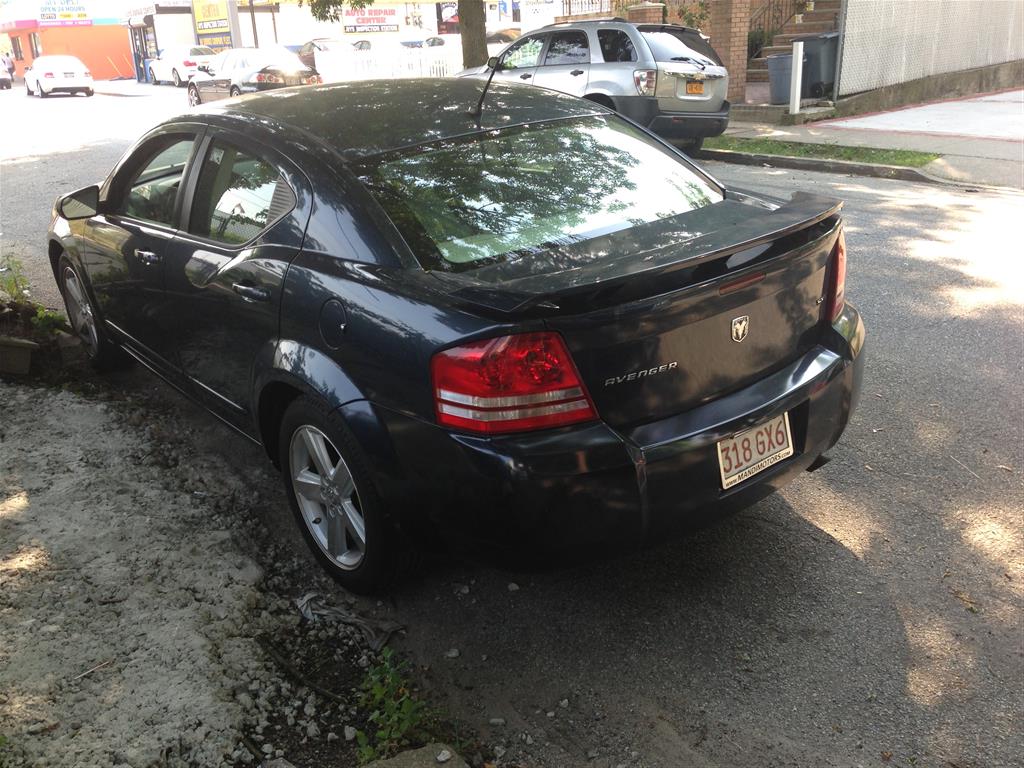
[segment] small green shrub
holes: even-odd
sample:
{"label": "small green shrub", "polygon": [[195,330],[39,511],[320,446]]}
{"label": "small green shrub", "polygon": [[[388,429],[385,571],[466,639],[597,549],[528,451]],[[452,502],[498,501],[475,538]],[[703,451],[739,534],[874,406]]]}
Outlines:
{"label": "small green shrub", "polygon": [[57,331],[68,330],[68,324],[63,314],[56,311],[49,310],[39,305],[36,310],[35,316],[31,318],[32,325],[37,333],[44,336],[53,336]]}
{"label": "small green shrub", "polygon": [[0,292],[6,294],[9,299],[19,301],[28,295],[29,282],[25,276],[21,262],[13,257],[8,255],[0,259]]}
{"label": "small green shrub", "polygon": [[410,683],[406,676],[407,665],[394,657],[393,651],[387,647],[381,654],[378,662],[368,670],[362,688],[359,706],[367,715],[369,733],[360,730],[356,732],[357,752],[361,764],[389,756],[416,740],[423,738],[430,712],[426,704],[414,697],[410,689]]}

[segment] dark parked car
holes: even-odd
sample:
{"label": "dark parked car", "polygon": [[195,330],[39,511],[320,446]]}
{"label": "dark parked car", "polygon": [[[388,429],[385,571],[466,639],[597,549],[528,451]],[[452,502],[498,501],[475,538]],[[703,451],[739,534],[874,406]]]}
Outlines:
{"label": "dark parked car", "polygon": [[236,48],[227,50],[213,57],[206,66],[190,77],[188,85],[188,101],[191,106],[245,94],[274,90],[291,86],[319,84],[322,80],[316,70],[303,64],[298,56],[283,46],[276,46],[267,48]]}
{"label": "dark parked car", "polygon": [[386,583],[405,542],[492,543],[517,553],[655,542],[682,525],[750,504],[823,461],[822,454],[838,440],[858,399],[865,328],[844,293],[846,256],[839,201],[801,193],[784,202],[725,188],[675,149],[597,104],[537,88],[494,83],[477,113],[482,84],[470,78],[351,83],[313,89],[295,88],[210,107],[164,122],[136,142],[104,182],[58,199],[49,233],[49,255],[72,323],[100,368],[127,352],[264,448],[282,473],[295,518],[320,562],[350,590],[371,590]]}

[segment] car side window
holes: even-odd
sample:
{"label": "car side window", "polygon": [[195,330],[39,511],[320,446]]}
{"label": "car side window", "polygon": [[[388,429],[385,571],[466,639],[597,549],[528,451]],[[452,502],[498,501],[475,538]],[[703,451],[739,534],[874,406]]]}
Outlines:
{"label": "car side window", "polygon": [[544,66],[558,65],[585,64],[590,62],[589,46],[586,34],[582,31],[572,30],[567,30],[552,34],[544,62]]}
{"label": "car side window", "polygon": [[597,33],[602,55],[605,62],[637,62],[637,56],[635,48],[628,34],[622,30],[616,29],[600,29]]}
{"label": "car side window", "polygon": [[290,211],[295,203],[294,194],[277,168],[265,160],[249,152],[218,139],[211,142],[201,168],[189,222],[189,232],[198,236],[233,245],[243,244],[253,239],[274,222]]}
{"label": "car side window", "polygon": [[118,212],[129,217],[176,227],[175,208],[177,196],[188,160],[191,155],[195,139],[192,135],[165,137],[157,141],[149,160],[144,162],[141,168],[131,179],[127,185],[125,194]]}
{"label": "car side window", "polygon": [[514,44],[506,53],[502,61],[502,69],[516,69],[537,67],[544,44],[543,35],[526,38]]}

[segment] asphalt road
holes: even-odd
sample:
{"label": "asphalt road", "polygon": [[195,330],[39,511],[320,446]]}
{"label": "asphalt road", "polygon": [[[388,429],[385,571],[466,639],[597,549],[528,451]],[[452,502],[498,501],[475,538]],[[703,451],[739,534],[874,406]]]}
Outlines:
{"label": "asphalt road", "polygon": [[[867,368],[860,408],[829,464],[740,515],[682,541],[582,567],[523,573],[442,561],[426,567],[377,608],[408,626],[400,645],[411,654],[435,700],[535,766],[608,765],[691,766],[1014,766],[1024,752],[1024,611],[1022,340],[1024,277],[1017,253],[1023,195],[731,165],[711,168],[726,183],[781,195],[803,189],[845,198],[849,255],[848,298],[859,306],[868,324]],[[177,109],[185,94],[159,88],[157,96],[34,101],[17,92],[0,92],[5,124],[40,128],[13,141],[35,144],[34,155],[13,157],[6,136],[0,182],[2,246],[24,259],[38,297],[56,302],[41,250],[50,204],[57,193],[98,180],[143,126]],[[260,461],[258,452],[227,433],[208,450],[230,450],[234,462]],[[182,419],[202,420],[197,410],[181,402]]]}

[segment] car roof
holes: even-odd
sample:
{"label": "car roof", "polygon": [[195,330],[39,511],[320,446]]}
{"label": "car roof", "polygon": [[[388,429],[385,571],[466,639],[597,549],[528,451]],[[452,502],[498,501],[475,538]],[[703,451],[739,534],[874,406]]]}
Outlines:
{"label": "car roof", "polygon": [[485,82],[482,78],[464,77],[346,82],[317,86],[302,86],[216,103],[202,108],[197,112],[264,126],[268,120],[313,136],[344,159],[355,160],[390,150],[496,128],[556,119],[607,113],[603,107],[577,98],[533,86],[491,82],[479,121],[471,112],[475,109]]}

